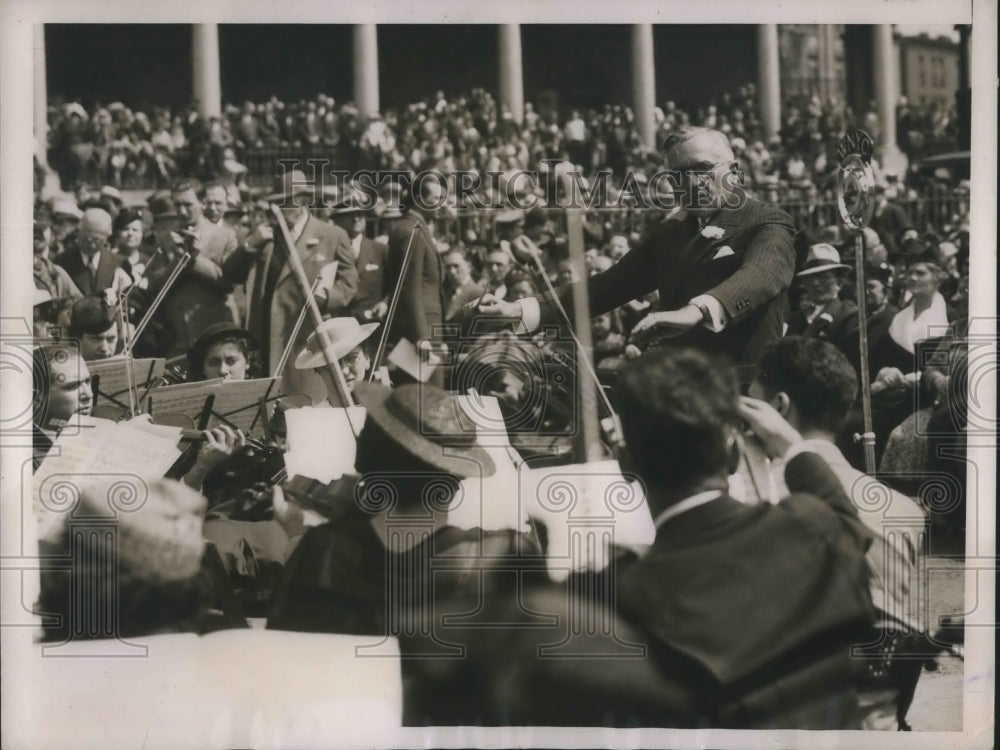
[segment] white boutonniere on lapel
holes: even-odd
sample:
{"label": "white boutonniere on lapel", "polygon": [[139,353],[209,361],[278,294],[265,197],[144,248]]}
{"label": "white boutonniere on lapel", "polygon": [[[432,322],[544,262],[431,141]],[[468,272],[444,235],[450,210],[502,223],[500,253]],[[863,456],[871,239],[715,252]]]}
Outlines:
{"label": "white boutonniere on lapel", "polygon": [[714,240],[722,238],[725,234],[725,230],[720,227],[708,225],[701,229],[700,234],[707,239]]}

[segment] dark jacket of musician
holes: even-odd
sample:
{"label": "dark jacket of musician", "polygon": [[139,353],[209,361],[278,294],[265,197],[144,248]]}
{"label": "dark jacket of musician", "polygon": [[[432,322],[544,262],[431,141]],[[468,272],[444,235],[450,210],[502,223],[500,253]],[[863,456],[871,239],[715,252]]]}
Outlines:
{"label": "dark jacket of musician", "polygon": [[420,340],[432,338],[434,327],[441,325],[446,304],[444,297],[442,261],[424,219],[412,210],[395,222],[390,231],[383,280],[383,291],[385,296],[391,299],[397,287],[408,245],[412,236],[410,259],[399,293],[398,304],[389,334],[390,345],[404,337],[415,344]]}

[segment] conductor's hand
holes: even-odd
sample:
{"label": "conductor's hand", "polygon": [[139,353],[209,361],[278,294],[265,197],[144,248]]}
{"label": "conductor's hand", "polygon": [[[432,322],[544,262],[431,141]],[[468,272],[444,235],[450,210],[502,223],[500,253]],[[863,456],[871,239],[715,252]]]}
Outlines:
{"label": "conductor's hand", "polygon": [[491,294],[485,294],[480,300],[477,309],[479,313],[485,316],[515,319],[520,320],[522,317],[522,306],[517,302],[508,302],[497,298]]}
{"label": "conductor's hand", "polygon": [[763,401],[747,397],[741,397],[739,409],[740,416],[760,439],[765,451],[770,458],[775,459],[783,457],[790,447],[803,439],[800,433],[793,427],[769,404]]}
{"label": "conductor's hand", "polygon": [[676,310],[657,312],[651,313],[637,323],[632,329],[631,338],[634,342],[640,342],[647,341],[655,337],[668,337],[678,335],[694,327],[702,322],[702,313],[700,309],[692,304]]}

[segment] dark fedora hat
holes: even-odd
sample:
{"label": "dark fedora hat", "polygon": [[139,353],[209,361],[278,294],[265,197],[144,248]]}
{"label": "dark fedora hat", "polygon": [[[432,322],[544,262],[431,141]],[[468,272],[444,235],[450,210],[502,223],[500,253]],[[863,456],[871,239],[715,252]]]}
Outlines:
{"label": "dark fedora hat", "polygon": [[281,203],[288,200],[297,195],[306,194],[315,197],[315,186],[307,180],[305,173],[297,169],[291,169],[275,179],[272,186],[272,192],[264,198],[269,202]]}
{"label": "dark fedora hat", "polygon": [[389,438],[407,452],[429,465],[458,477],[491,476],[495,470],[495,465],[488,453],[477,443],[475,425],[464,413],[454,396],[431,384],[405,384],[392,389],[372,383],[357,383],[354,394],[360,404],[366,408],[368,419],[373,421]]}
{"label": "dark fedora hat", "polygon": [[246,330],[230,322],[219,322],[206,327],[192,345],[187,354],[188,362],[195,367],[200,367],[208,348],[216,342],[229,338],[239,338],[245,340],[248,350],[256,350],[260,347],[257,339]]}

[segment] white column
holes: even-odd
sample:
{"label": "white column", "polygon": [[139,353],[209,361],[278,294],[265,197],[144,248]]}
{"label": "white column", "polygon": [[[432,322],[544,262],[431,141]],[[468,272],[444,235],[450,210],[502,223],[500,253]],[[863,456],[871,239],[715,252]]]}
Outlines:
{"label": "white column", "polygon": [[762,128],[765,140],[778,135],[781,125],[780,63],[777,24],[763,24],[757,26],[758,97]]}
{"label": "white column", "polygon": [[362,116],[372,116],[378,113],[380,109],[377,28],[376,24],[356,24],[353,28],[354,99],[355,104]]}
{"label": "white column", "polygon": [[39,23],[33,26],[33,43],[34,63],[33,67],[34,83],[34,126],[35,152],[40,164],[47,165],[47,76],[44,25]]}
{"label": "white column", "polygon": [[653,31],[652,24],[633,24],[632,29],[632,70],[633,108],[637,131],[643,143],[648,149],[656,148],[656,126],[654,114],[655,106],[655,77]]}
{"label": "white column", "polygon": [[519,24],[503,24],[498,26],[499,68],[499,100],[501,111],[505,109],[510,112],[514,120],[520,124],[523,120],[524,106],[522,53],[520,29]]}
{"label": "white column", "polygon": [[873,29],[873,51],[874,89],[878,112],[880,132],[879,143],[879,157],[883,170],[888,169],[902,175],[906,169],[905,158],[898,148],[896,137],[896,107],[899,96],[899,53],[894,43],[891,25],[875,25]]}
{"label": "white column", "polygon": [[194,24],[193,29],[193,93],[198,102],[198,111],[204,117],[220,117],[222,112],[221,75],[218,33],[218,24]]}

